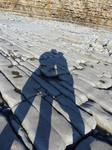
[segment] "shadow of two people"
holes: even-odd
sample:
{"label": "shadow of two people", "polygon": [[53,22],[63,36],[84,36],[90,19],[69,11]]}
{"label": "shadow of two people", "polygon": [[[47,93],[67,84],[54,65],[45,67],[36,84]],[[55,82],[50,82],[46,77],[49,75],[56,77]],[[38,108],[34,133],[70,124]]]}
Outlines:
{"label": "shadow of two people", "polygon": [[[30,109],[36,96],[41,92],[41,98],[39,107],[39,117],[37,121],[38,123],[37,128],[35,132],[35,135],[33,144],[36,149],[43,150],[51,150],[49,141],[51,132],[52,124],[52,117],[53,101],[56,101],[59,105],[62,110],[69,116],[69,122],[59,109],[58,112],[55,107],[55,109],[61,116],[65,118],[67,122],[71,125],[72,131],[72,139],[71,144],[67,146],[65,143],[65,149],[73,149],[74,147],[74,143],[76,140],[76,133],[74,132],[78,132],[79,136],[79,138],[83,136],[85,131],[84,126],[83,120],[78,107],[76,105],[75,96],[74,92],[75,90],[73,86],[74,84],[73,78],[68,69],[67,61],[66,60],[61,52],[57,52],[54,48],[50,52],[46,52],[41,55],[39,59],[40,65],[32,74],[27,81],[24,86],[21,93],[21,98],[24,102],[24,98],[32,104],[25,108],[25,110],[24,115],[20,118],[23,118],[20,120],[21,124],[22,124]],[[14,113],[16,115],[21,108],[21,102],[16,109]],[[78,113],[78,119],[76,115],[76,114],[71,111],[72,106],[73,107],[74,107],[76,112]],[[81,125],[81,129],[77,124],[77,120],[80,120]],[[47,107],[45,101],[50,104],[51,107]],[[43,121],[43,114],[45,118]],[[9,148],[13,142],[13,141],[11,142]],[[50,141],[55,143],[57,141]],[[29,95],[31,96],[29,101]],[[67,107],[71,106],[71,108]],[[47,125],[46,127],[46,123],[47,121]]]}
{"label": "shadow of two people", "polygon": [[[40,84],[42,88],[43,88],[47,91],[46,94],[44,90],[39,91],[36,87],[34,87],[35,91],[35,96],[32,97],[30,101],[31,101],[32,104],[34,100],[36,95],[37,95],[37,91],[40,92],[42,96],[40,106],[40,113],[39,117],[37,130],[35,135],[34,146],[36,142],[37,143],[43,143],[40,141],[44,141],[45,146],[44,147],[45,150],[48,150],[49,148],[49,141],[51,129],[51,125],[52,119],[51,121],[52,111],[52,104],[54,99],[54,101],[56,100],[63,110],[65,112],[68,114],[70,121],[71,125],[72,123],[73,133],[72,131],[73,143],[76,139],[75,135],[75,131],[77,130],[80,130],[82,131],[78,133],[83,135],[80,136],[83,136],[84,134],[84,127],[83,120],[80,113],[79,109],[76,106],[75,96],[74,91],[74,86],[73,88],[74,83],[73,78],[68,69],[67,61],[66,60],[61,52],[58,52],[54,49],[53,48],[50,52],[46,52],[41,55],[39,59],[40,65],[30,77],[24,86],[24,87],[22,91],[22,95],[26,95],[26,100],[27,98],[27,93],[30,91],[32,91],[32,79],[36,80],[34,81]],[[77,117],[73,115],[73,113],[68,109],[65,106],[60,98],[56,98],[60,96],[61,96],[65,97],[65,102],[69,107],[69,103],[74,105],[79,118],[77,120],[81,120],[80,121],[82,125],[81,129],[78,129],[77,126],[77,125],[74,127],[74,122],[74,120],[75,122]],[[43,121],[42,113],[46,114],[47,121],[49,124],[46,129],[43,126],[44,122]],[[50,102],[51,107],[46,108],[45,102],[45,98],[49,104]],[[54,87],[57,89],[55,90],[59,90],[59,94],[58,92],[57,94],[53,88]],[[72,146],[68,146],[68,148],[72,149],[73,144]],[[64,77],[64,81],[60,80]],[[66,97],[69,99],[70,100],[66,100]],[[71,94],[68,94],[68,90],[69,92]],[[26,112],[26,116],[27,114],[27,113],[28,109]],[[43,137],[47,137],[46,139]],[[76,122],[75,124],[77,124],[78,123]],[[48,85],[48,86],[46,85],[47,83]],[[51,87],[49,86],[52,85]],[[29,89],[28,91],[26,90]],[[40,136],[41,134],[41,138]]]}

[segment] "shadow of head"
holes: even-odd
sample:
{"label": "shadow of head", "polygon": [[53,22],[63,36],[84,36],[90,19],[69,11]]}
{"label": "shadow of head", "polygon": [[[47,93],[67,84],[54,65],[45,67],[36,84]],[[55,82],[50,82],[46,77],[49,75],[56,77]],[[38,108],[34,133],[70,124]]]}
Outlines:
{"label": "shadow of head", "polygon": [[40,56],[39,60],[40,64],[40,67],[39,68],[42,74],[47,77],[56,77],[60,75],[69,73],[66,60],[63,56],[63,53],[59,52],[58,52],[54,49],[53,48],[50,52],[46,52]]}

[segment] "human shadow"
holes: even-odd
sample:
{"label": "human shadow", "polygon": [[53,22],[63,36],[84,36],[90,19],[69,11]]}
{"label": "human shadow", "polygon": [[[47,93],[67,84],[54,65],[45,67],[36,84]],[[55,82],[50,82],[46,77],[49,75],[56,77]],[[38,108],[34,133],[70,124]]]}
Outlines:
{"label": "human shadow", "polygon": [[[22,140],[19,140],[11,127],[10,123],[8,122],[10,122],[10,118],[12,115],[12,113],[8,106],[7,107],[4,103],[4,100],[1,104],[0,102],[0,105],[2,109],[0,111],[0,149],[3,150],[9,150],[18,148],[16,149],[21,150],[19,149],[24,150],[28,149],[27,148],[21,141]],[[19,129],[18,127],[17,132]]]}
{"label": "human shadow", "polygon": [[[74,148],[74,144],[76,144],[83,136],[84,138],[85,130],[83,120],[78,107],[76,104],[75,95],[75,90],[73,86],[74,84],[73,78],[68,69],[67,61],[66,60],[61,52],[57,52],[54,48],[50,52],[46,52],[40,56],[39,60],[40,64],[39,68],[36,69],[29,78],[25,84],[22,90],[21,94],[21,98],[23,102],[19,104],[15,110],[14,114],[18,117],[22,125],[32,106],[36,109],[36,110],[38,114],[38,118],[34,120],[32,115],[32,119],[29,125],[32,129],[37,123],[37,128],[33,131],[34,135],[32,135],[33,139],[33,144],[35,148],[35,149],[42,150],[55,150],[68,149],[72,150]],[[25,104],[26,100],[28,103],[28,105]],[[30,130],[26,132],[30,132]]]}

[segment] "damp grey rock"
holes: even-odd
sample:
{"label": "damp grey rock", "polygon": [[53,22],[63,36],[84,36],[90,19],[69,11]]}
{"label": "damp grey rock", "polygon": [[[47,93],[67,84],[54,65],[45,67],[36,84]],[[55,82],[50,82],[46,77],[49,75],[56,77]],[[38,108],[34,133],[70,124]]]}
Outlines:
{"label": "damp grey rock", "polygon": [[9,80],[10,80],[15,87],[19,90],[22,91],[22,89],[24,86],[29,77],[22,71],[20,69],[15,66],[12,68],[7,68],[9,67],[5,68],[2,68],[1,70],[5,75],[8,79]]}
{"label": "damp grey rock", "polygon": [[4,65],[4,67],[11,65],[10,61],[9,61],[4,57],[0,55],[0,69],[2,69]]}

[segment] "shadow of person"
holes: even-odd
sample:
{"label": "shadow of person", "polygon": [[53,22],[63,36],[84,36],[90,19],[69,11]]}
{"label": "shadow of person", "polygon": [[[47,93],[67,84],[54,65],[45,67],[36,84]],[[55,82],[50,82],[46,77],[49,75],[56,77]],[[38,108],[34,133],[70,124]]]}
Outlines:
{"label": "shadow of person", "polygon": [[[32,105],[33,105],[37,111],[39,116],[36,121],[37,123],[37,127],[36,131],[34,131],[35,136],[34,134],[33,143],[35,148],[41,150],[53,150],[72,149],[77,142],[85,135],[84,130],[85,132],[83,120],[78,107],[76,104],[75,97],[75,93],[74,95],[75,90],[73,87],[74,84],[72,76],[69,71],[68,68],[67,62],[62,53],[58,52],[54,49],[53,48],[50,52],[46,52],[40,56],[39,60],[40,64],[39,68],[35,70],[27,81],[22,90],[22,94],[21,98],[25,97],[27,100],[31,105],[28,105],[26,109],[24,106],[25,110],[25,111],[20,121],[23,122]],[[20,108],[21,110],[20,104],[15,111],[15,115],[17,113]],[[34,125],[32,121],[31,120],[32,127]]]}

